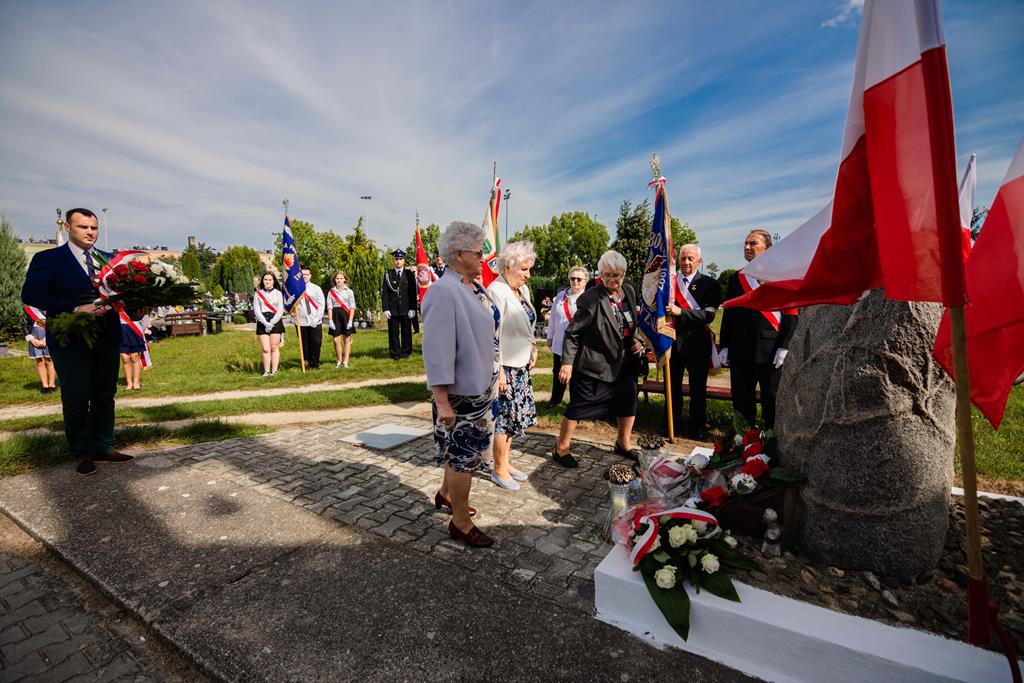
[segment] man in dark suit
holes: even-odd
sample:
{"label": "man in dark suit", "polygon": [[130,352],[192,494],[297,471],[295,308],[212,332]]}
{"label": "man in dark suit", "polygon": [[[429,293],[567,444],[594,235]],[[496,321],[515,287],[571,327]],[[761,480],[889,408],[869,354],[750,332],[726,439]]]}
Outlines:
{"label": "man in dark suit", "polygon": [[120,323],[117,314],[108,307],[92,303],[98,294],[90,278],[101,269],[100,257],[109,261],[109,256],[94,248],[98,235],[98,222],[94,212],[76,207],[67,212],[65,223],[69,241],[58,248],[38,252],[30,262],[22,292],[23,303],[48,311],[49,317],[72,312],[94,316],[99,319],[100,330],[92,349],[81,339],[60,339],[47,329],[47,343],[61,386],[64,427],[71,455],[78,460],[77,473],[88,476],[96,471],[95,462],[126,462],[134,458],[113,450],[115,397],[119,365]]}
{"label": "man in dark suit", "polygon": [[[714,319],[721,296],[720,286],[715,279],[701,275],[698,269],[702,261],[700,248],[695,244],[685,244],[679,250],[675,300],[669,309],[674,319],[676,336],[670,359],[673,423],[674,431],[696,440],[703,440],[706,420],[707,392],[707,381],[713,346],[710,324]],[[682,384],[684,371],[688,376],[690,393],[689,416],[684,428],[682,420]]]}
{"label": "man in dark suit", "polygon": [[417,313],[417,286],[412,272],[405,269],[405,252],[399,249],[392,252],[395,267],[385,272],[381,293],[382,307],[388,323],[389,345],[390,357],[395,360],[410,356],[412,351],[411,320]]}
{"label": "man in dark suit", "polygon": [[[788,347],[797,323],[797,309],[782,311],[761,311],[736,306],[725,310],[721,327],[720,360],[723,366],[730,367],[732,401],[734,409],[742,414],[750,425],[756,424],[756,389],[760,386],[763,428],[773,428],[775,416],[775,397],[782,365],[788,353]],[[744,241],[744,259],[749,262],[772,245],[772,238],[765,230],[753,230]],[[737,297],[759,286],[760,282],[738,271],[730,279],[725,299]]]}

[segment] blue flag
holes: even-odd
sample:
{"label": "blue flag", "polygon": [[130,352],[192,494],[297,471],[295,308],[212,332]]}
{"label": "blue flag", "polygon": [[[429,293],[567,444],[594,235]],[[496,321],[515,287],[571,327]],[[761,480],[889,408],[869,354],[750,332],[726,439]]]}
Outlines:
{"label": "blue flag", "polygon": [[639,328],[652,347],[659,366],[668,361],[675,335],[670,319],[666,314],[672,302],[675,272],[670,220],[663,177],[653,183],[657,187],[651,237],[648,245],[646,265],[642,283],[639,318]]}
{"label": "blue flag", "polygon": [[284,229],[282,237],[283,266],[282,270],[284,277],[284,303],[285,309],[291,312],[297,302],[305,292],[306,285],[302,276],[288,217],[286,216],[284,222]]}

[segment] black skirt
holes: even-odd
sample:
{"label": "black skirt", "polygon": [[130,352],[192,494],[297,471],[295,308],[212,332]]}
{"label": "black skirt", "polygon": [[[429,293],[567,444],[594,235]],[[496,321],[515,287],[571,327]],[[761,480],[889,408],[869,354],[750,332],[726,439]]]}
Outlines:
{"label": "black skirt", "polygon": [[285,334],[285,328],[282,320],[278,320],[269,332],[262,322],[256,322],[256,335]]}
{"label": "black skirt", "polygon": [[620,369],[614,382],[606,382],[577,371],[573,373],[569,383],[570,401],[564,413],[564,417],[573,420],[598,420],[616,417],[632,417],[636,415],[637,407],[637,382],[636,373],[632,369],[632,363],[626,363]]}
{"label": "black skirt", "polygon": [[355,327],[349,328],[349,316],[340,306],[331,308],[331,319],[335,327],[329,331],[330,336],[334,337],[343,336],[348,337],[355,333]]}

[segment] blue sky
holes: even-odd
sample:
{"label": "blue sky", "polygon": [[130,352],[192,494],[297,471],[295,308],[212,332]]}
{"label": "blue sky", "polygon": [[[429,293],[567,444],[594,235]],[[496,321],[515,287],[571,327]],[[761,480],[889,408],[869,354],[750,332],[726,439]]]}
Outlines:
{"label": "blue sky", "polygon": [[[643,200],[649,175],[648,155],[661,154],[673,214],[696,229],[707,260],[731,267],[741,263],[741,238],[754,226],[785,235],[821,208],[831,196],[851,82],[859,19],[858,2],[526,2],[281,3],[183,0],[176,2],[0,2],[0,207],[20,235],[52,235],[54,207],[109,207],[110,245],[159,244],[180,248],[189,233],[221,249],[234,243],[268,247],[281,221],[281,198],[290,198],[292,215],[345,234],[363,211],[361,195],[373,195],[367,210],[371,235],[381,244],[407,245],[418,209],[424,224],[483,218],[493,160],[511,193],[509,229],[544,222],[564,210],[588,211],[613,230],[621,199]],[[979,155],[978,203],[989,204],[1024,131],[1024,14],[1020,0],[947,0],[943,5],[961,165],[972,151]]]}

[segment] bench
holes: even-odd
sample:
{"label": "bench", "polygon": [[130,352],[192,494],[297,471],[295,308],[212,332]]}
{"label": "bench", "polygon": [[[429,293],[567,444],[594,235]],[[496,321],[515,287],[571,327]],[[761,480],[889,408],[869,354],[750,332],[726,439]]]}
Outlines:
{"label": "bench", "polygon": [[[643,393],[645,401],[648,401],[650,392],[665,395],[665,386],[663,380],[653,379],[646,379],[648,380],[638,381],[638,394]],[[732,401],[731,389],[724,387],[720,387],[708,385],[706,389],[708,400],[715,400]],[[681,392],[683,396],[690,396],[690,388],[688,383],[681,384]],[[652,353],[648,352],[647,357],[648,363],[655,363],[655,359]],[[756,401],[760,401],[760,390],[756,390]]]}
{"label": "bench", "polygon": [[177,313],[165,315],[164,319],[168,336],[174,336],[203,335],[204,331],[206,315],[206,311],[194,311],[196,312]]}

